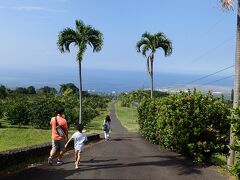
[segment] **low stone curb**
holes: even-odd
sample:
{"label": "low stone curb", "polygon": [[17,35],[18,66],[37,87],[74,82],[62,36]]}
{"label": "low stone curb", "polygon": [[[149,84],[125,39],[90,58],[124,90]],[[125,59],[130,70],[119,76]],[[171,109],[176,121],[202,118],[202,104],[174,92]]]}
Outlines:
{"label": "low stone curb", "polygon": [[[14,150],[6,151],[0,153],[0,170],[1,170],[11,165],[15,165],[30,159],[31,158],[38,157],[46,155],[48,155],[51,149],[51,143],[46,143],[44,144],[31,146]],[[92,134],[87,136],[89,142],[100,139],[100,135],[98,134]],[[73,146],[73,142],[68,145],[71,147]]]}

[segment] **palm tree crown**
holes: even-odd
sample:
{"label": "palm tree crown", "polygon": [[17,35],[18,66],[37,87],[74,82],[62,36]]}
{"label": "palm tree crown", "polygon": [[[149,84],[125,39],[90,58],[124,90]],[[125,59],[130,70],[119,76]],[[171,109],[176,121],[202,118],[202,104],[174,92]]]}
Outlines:
{"label": "palm tree crown", "polygon": [[101,32],[88,25],[85,25],[82,21],[78,20],[75,21],[76,29],[77,30],[74,30],[70,28],[66,28],[62,31],[59,33],[58,38],[57,44],[59,49],[61,53],[67,52],[65,51],[70,52],[70,44],[74,43],[73,44],[78,47],[77,60],[82,61],[83,55],[88,45],[93,48],[93,52],[97,52],[101,50],[103,45],[103,36]]}
{"label": "palm tree crown", "polygon": [[166,57],[172,53],[172,44],[171,42],[163,33],[159,32],[152,35],[150,33],[146,32],[142,35],[142,36],[141,40],[137,42],[136,47],[138,52],[142,52],[142,53],[145,57],[147,56],[146,54],[150,49],[152,53],[155,53],[158,48],[162,48],[164,51]]}

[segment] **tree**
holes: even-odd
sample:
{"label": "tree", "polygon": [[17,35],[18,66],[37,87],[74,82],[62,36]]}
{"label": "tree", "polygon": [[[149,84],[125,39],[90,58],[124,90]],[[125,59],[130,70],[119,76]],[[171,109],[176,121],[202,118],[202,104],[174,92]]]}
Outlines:
{"label": "tree", "polygon": [[56,95],[57,91],[56,89],[48,86],[44,86],[44,87],[37,89],[37,94],[52,95]]}
{"label": "tree", "polygon": [[0,85],[0,98],[6,98],[7,96],[7,90],[5,86],[4,85]]}
{"label": "tree", "polygon": [[[142,37],[136,44],[136,46],[137,52],[141,52],[147,59],[147,69],[150,76],[151,82],[151,98],[153,98],[153,66],[154,56],[157,49],[162,49],[164,52],[165,56],[167,56],[171,55],[172,51],[172,44],[170,40],[161,32],[160,32],[153,34],[153,35],[147,32],[146,31],[143,35],[142,33]],[[150,51],[149,55],[147,55],[147,52]]]}
{"label": "tree", "polygon": [[60,87],[61,85],[60,89],[60,93],[63,94],[64,94],[65,91],[71,89],[72,90],[72,94],[77,94],[78,91],[79,93],[79,89],[72,83],[68,83],[66,84],[61,84]]}
{"label": "tree", "polygon": [[14,92],[17,94],[28,94],[28,90],[26,88],[22,87],[17,87]]}
{"label": "tree", "polygon": [[70,52],[70,44],[74,44],[77,48],[77,59],[79,66],[79,98],[80,104],[79,119],[79,123],[83,122],[82,121],[82,111],[83,113],[82,106],[82,74],[81,65],[84,53],[87,48],[87,44],[88,45],[93,49],[93,52],[98,52],[102,49],[103,43],[103,36],[101,32],[88,25],[85,25],[82,21],[78,20],[75,21],[76,29],[77,30],[74,30],[70,28],[66,28],[62,31],[59,33],[57,43],[58,49],[59,49],[61,53]]}
{"label": "tree", "polygon": [[[238,4],[237,9],[237,24],[236,39],[236,43],[235,62],[235,71],[234,86],[233,108],[236,109],[239,105],[240,95],[239,97],[240,87],[240,65],[240,48],[239,44],[240,38],[240,0],[238,0],[237,3]],[[233,0],[220,0],[224,9],[233,10]],[[229,155],[227,163],[229,167],[230,166],[234,164],[235,154],[235,150],[234,150],[230,148]],[[233,131],[233,127],[231,127],[230,134],[230,147],[235,144],[235,134]]]}
{"label": "tree", "polygon": [[36,94],[36,90],[35,90],[34,86],[30,86],[27,88],[28,94]]}

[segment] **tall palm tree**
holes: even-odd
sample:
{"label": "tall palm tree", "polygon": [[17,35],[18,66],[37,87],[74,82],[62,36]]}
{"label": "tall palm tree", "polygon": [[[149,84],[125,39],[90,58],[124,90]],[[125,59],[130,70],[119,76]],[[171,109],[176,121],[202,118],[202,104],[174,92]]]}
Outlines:
{"label": "tall palm tree", "polygon": [[61,53],[70,52],[70,44],[75,44],[73,45],[77,47],[77,59],[79,66],[79,82],[80,80],[79,87],[79,96],[80,104],[79,119],[79,123],[83,122],[82,121],[82,114],[83,110],[82,105],[82,74],[81,65],[84,53],[87,48],[87,44],[88,45],[93,49],[93,52],[98,52],[102,49],[103,43],[103,36],[101,32],[88,25],[85,25],[82,21],[78,20],[75,21],[76,29],[74,30],[70,28],[66,28],[60,32],[59,33],[57,43],[58,49],[59,49]]}
{"label": "tall palm tree", "polygon": [[[240,37],[240,0],[237,0],[237,5],[238,3],[237,10],[237,24],[236,39],[236,43],[235,62],[235,72],[234,87],[233,108],[237,108],[239,105],[239,103],[238,103],[240,99],[239,92],[240,94],[240,43],[239,45]],[[233,0],[220,0],[224,9],[233,10]],[[230,166],[234,164],[235,155],[235,151],[231,149],[230,148],[229,155],[227,163],[229,167]],[[233,131],[231,126],[230,135],[230,146],[234,144],[235,140],[235,135]]]}
{"label": "tall palm tree", "polygon": [[[164,52],[165,56],[167,56],[171,55],[172,51],[172,44],[170,40],[161,32],[160,32],[153,34],[153,35],[147,32],[146,32],[142,34],[142,38],[136,43],[136,46],[137,52],[141,52],[147,59],[147,69],[150,76],[151,82],[151,98],[153,98],[153,64],[155,53],[157,50],[158,49],[162,49]],[[148,55],[147,54],[148,51],[150,51]]]}

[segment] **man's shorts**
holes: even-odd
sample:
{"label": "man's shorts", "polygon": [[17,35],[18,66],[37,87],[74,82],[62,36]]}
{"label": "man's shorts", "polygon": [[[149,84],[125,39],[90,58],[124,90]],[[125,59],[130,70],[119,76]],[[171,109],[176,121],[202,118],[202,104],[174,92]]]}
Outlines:
{"label": "man's shorts", "polygon": [[61,140],[53,140],[52,138],[52,148],[56,151],[63,151],[65,148],[66,140],[65,139]]}

